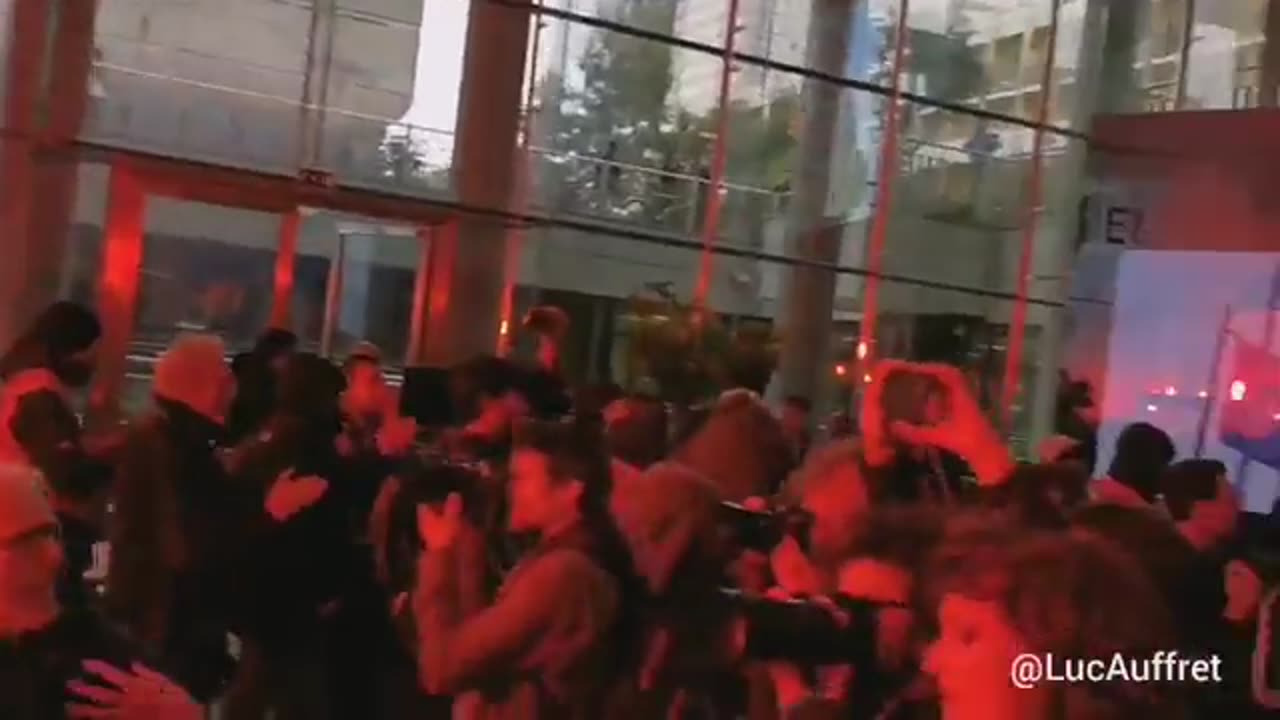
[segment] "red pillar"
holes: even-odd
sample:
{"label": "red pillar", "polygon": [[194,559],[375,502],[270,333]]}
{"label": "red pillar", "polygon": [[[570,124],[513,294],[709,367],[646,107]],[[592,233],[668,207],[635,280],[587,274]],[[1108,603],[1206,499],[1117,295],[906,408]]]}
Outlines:
{"label": "red pillar", "polygon": [[300,214],[296,209],[281,216],[278,248],[274,274],[273,301],[270,325],[274,328],[288,329],[291,324],[291,304],[293,295],[296,266],[297,246],[300,224]]}
{"label": "red pillar", "polygon": [[99,363],[90,400],[91,419],[98,421],[111,421],[117,416],[119,397],[127,365],[127,354],[136,316],[138,293],[143,257],[145,222],[145,195],[138,179],[129,168],[119,164],[111,170],[103,248],[103,269],[100,279],[98,308],[103,326],[103,335],[99,349]]}

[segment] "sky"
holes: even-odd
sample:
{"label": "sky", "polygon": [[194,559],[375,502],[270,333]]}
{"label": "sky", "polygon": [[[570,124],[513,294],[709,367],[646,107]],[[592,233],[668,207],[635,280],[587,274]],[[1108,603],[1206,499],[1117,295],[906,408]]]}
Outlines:
{"label": "sky", "polygon": [[[466,37],[468,0],[424,0],[423,18],[419,33],[419,44],[412,104],[402,119],[410,125],[449,132],[454,130],[458,107],[458,92],[461,79],[463,50]],[[442,155],[450,153],[449,148],[432,148]],[[443,158],[428,158],[428,162],[448,159]]]}

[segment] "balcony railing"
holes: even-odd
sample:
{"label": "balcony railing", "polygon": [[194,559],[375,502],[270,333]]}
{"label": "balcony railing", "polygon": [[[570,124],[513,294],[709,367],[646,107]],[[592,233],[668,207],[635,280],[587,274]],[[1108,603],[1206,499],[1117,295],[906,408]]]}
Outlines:
{"label": "balcony railing", "polygon": [[[103,83],[84,131],[85,138],[104,144],[239,167],[295,174],[302,156],[298,139],[304,113],[317,113],[321,119],[319,164],[345,184],[417,196],[449,195],[454,138],[452,132],[336,108],[305,107],[296,100],[99,62],[94,73]],[[660,168],[534,145],[522,159],[526,176],[525,200],[540,212],[597,218],[696,237],[712,187],[710,178],[678,168]],[[1024,180],[1026,154],[985,153],[950,144],[905,137],[900,144],[899,182],[905,185],[903,211],[928,215],[970,212],[980,224],[1010,224],[1019,205],[1015,200]],[[788,187],[764,188],[738,182],[723,182],[722,236],[729,242],[753,248],[761,246],[765,221],[784,213],[792,193]]]}

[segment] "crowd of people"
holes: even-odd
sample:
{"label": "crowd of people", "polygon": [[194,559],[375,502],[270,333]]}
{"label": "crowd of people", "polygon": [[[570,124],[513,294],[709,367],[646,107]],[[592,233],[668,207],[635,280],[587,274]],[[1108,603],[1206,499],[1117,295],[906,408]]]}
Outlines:
{"label": "crowd of people", "polygon": [[[418,408],[387,385],[378,348],[361,344],[340,365],[300,350],[292,334],[276,329],[231,363],[218,336],[187,333],[174,341],[155,366],[152,409],[119,432],[84,431],[72,400],[90,382],[101,328],[91,310],[60,302],[46,310],[0,361],[0,718],[21,720],[69,718],[279,720],[466,718],[598,720],[788,719],[1105,720],[1127,718],[1261,718],[1280,713],[1280,665],[1271,628],[1280,563],[1269,527],[1244,523],[1225,466],[1210,459],[1179,459],[1167,434],[1148,424],[1133,424],[1120,435],[1115,456],[1098,472],[1087,432],[1045,444],[1039,463],[1017,463],[956,368],[889,361],[879,362],[853,420],[819,430],[804,397],[770,409],[757,387],[733,387],[703,409],[675,408],[607,386],[568,389],[558,371],[556,350],[568,329],[562,314],[542,308],[526,326],[542,343],[536,362],[483,356],[448,370],[446,389]],[[1211,681],[1114,675],[1024,683],[1010,669],[1028,655],[1064,660],[1176,657],[1217,667]]]}

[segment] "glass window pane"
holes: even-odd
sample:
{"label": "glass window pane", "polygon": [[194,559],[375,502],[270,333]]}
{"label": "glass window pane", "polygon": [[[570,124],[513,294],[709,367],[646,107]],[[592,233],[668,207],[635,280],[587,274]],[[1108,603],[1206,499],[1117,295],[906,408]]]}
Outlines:
{"label": "glass window pane", "polygon": [[186,330],[219,333],[233,351],[249,349],[269,322],[274,289],[273,281],[281,217],[273,214],[161,197],[148,198],[142,278],[135,329],[136,340],[166,345],[177,334]]}
{"label": "glass window pane", "polygon": [[297,163],[299,107],[303,99],[312,15],[311,3],[286,3],[263,0],[201,0],[193,2],[134,0],[104,0],[99,3],[95,33],[95,80],[100,93],[81,133],[89,139],[148,151],[266,169],[293,171]]}
{"label": "glass window pane", "polygon": [[324,103],[321,165],[346,182],[421,193],[448,189],[469,10],[468,0],[438,0],[389,3],[385,0],[340,0],[334,20],[333,39]]}
{"label": "glass window pane", "polygon": [[311,352],[320,352],[325,329],[326,302],[338,252],[338,237],[332,214],[311,208],[302,208],[294,273],[293,292],[290,309],[292,327],[303,348]]}
{"label": "glass window pane", "polygon": [[[673,387],[653,387],[645,377],[647,360],[639,357],[642,341],[643,332],[632,333],[634,322],[634,301],[640,298],[670,299],[675,305],[686,305],[691,299],[700,256],[696,248],[673,247],[633,241],[605,234],[591,234],[560,228],[543,227],[530,229],[523,247],[516,298],[517,312],[535,303],[556,304],[570,315],[573,339],[564,360],[569,377],[574,380],[613,381],[632,391],[647,388],[654,391],[678,392]],[[640,312],[648,319],[658,323],[661,312]]]}
{"label": "glass window pane", "polygon": [[982,108],[1019,118],[1035,119],[1043,69],[1048,61],[1048,42],[1052,19],[1053,0],[1020,0],[1015,3],[976,3],[965,0],[940,0],[936,2],[911,4],[908,17],[910,51],[909,78],[904,88],[930,98]]}
{"label": "glass window pane", "polygon": [[[381,350],[384,361],[388,366],[401,366],[406,356],[416,277],[423,246],[412,228],[381,223],[369,218],[343,215],[305,208],[301,225],[291,312],[294,329],[307,349],[320,351],[326,331],[330,333],[328,347],[331,358],[341,360],[360,342],[371,342]],[[330,295],[334,288],[339,292],[332,305],[332,317],[326,317]]]}
{"label": "glass window pane", "polygon": [[358,342],[367,341],[379,346],[387,366],[402,366],[406,354],[416,275],[422,244],[410,229],[358,226],[340,226],[341,240],[344,244],[343,263],[342,296],[332,351],[335,358],[343,358]]}
{"label": "glass window pane", "polygon": [[12,25],[14,0],[0,0],[0,99],[7,96],[8,79],[13,30]]}
{"label": "glass window pane", "polygon": [[103,234],[107,203],[107,193],[110,171],[109,166],[98,163],[80,163],[77,169],[75,196],[76,202],[63,259],[63,267],[59,297],[91,307],[97,305],[97,293],[102,266]]}
{"label": "glass window pane", "polygon": [[1021,244],[1034,135],[1028,128],[907,103],[904,107],[899,173],[894,182],[892,216],[884,251],[884,272],[892,274],[943,283],[1012,293]]}
{"label": "glass window pane", "polygon": [[1265,42],[1267,0],[1235,0],[1231,2],[1201,2],[1194,5],[1193,38],[1189,53],[1184,108],[1189,109],[1221,109],[1253,107],[1257,105],[1262,73],[1262,49]]}
{"label": "glass window pane", "polygon": [[127,383],[120,404],[128,413],[137,412],[147,404],[153,360],[182,332],[209,332],[221,335],[231,353],[249,350],[270,321],[280,220],[279,215],[155,196],[147,200],[143,256]]}
{"label": "glass window pane", "polygon": [[554,215],[584,216],[688,235],[697,235],[710,172],[713,131],[712,114],[718,102],[719,59],[653,41],[556,20],[544,22],[545,53],[538,67],[537,112],[533,121],[534,148],[528,169],[532,204]]}
{"label": "glass window pane", "polygon": [[[702,0],[698,2],[683,2],[679,0],[548,0],[542,3],[546,7],[609,21],[635,28],[720,47],[723,40],[730,0]],[[742,9],[752,8],[759,14],[767,13],[770,2],[741,2]]]}

